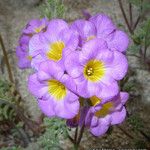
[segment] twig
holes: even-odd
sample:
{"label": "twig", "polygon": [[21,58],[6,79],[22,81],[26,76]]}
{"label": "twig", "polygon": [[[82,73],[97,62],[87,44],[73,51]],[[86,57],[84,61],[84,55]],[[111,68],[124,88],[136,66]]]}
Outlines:
{"label": "twig", "polygon": [[75,131],[75,135],[74,139],[75,143],[77,142],[78,130],[78,126],[77,126]]}
{"label": "twig", "polygon": [[141,130],[138,131],[144,136],[144,137],[149,143],[150,141],[150,136],[145,133]]}
{"label": "twig", "polygon": [[80,143],[84,132],[85,125],[83,123],[83,127],[82,125],[79,136],[77,142],[78,147]]}
{"label": "twig", "polygon": [[133,32],[135,30],[141,18],[141,15],[139,15],[133,27]]}
{"label": "twig", "polygon": [[123,7],[122,2],[121,0],[118,0],[120,9],[121,9],[122,14],[124,18],[126,24],[130,33],[132,34],[133,32],[130,26],[126,15]]}
{"label": "twig", "polygon": [[4,57],[6,64],[8,72],[9,78],[9,79],[13,84],[14,82],[13,77],[10,65],[7,55],[7,54],[4,44],[1,34],[0,37],[0,42],[2,49]]}
{"label": "twig", "polygon": [[133,27],[133,32],[135,30],[138,24],[142,17],[143,5],[142,7],[143,0],[141,0],[141,2],[140,13]]}
{"label": "twig", "polygon": [[132,11],[132,5],[129,1],[129,10],[130,22],[131,30],[133,26],[133,24]]}
{"label": "twig", "polygon": [[74,144],[75,144],[74,140],[69,134],[68,132],[68,137],[70,141]]}

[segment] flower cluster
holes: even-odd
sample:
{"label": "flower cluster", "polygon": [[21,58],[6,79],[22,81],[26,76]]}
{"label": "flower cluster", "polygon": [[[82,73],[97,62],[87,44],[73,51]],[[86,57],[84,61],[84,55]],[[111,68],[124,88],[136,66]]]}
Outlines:
{"label": "flower cluster", "polygon": [[20,68],[26,68],[30,67],[33,68],[35,73],[29,76],[28,85],[29,91],[36,97],[39,107],[46,116],[51,117],[59,117],[67,119],[67,125],[71,127],[81,126],[85,126],[89,129],[91,133],[97,136],[103,135],[108,130],[109,126],[121,123],[125,119],[126,113],[125,104],[128,99],[128,93],[120,91],[118,84],[119,81],[126,75],[128,67],[128,62],[125,55],[129,42],[127,35],[122,31],[118,29],[109,17],[103,14],[98,14],[87,19],[89,20],[80,19],[70,24],[60,19],[54,19],[50,21],[46,20],[45,18],[41,20],[34,20],[29,22],[23,31],[17,48],[18,64]]}

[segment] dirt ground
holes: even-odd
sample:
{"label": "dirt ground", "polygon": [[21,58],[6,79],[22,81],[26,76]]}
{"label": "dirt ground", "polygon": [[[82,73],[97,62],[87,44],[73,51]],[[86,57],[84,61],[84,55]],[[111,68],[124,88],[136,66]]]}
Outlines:
{"label": "dirt ground", "polygon": [[[0,33],[2,34],[6,48],[10,53],[11,51],[15,52],[15,48],[17,44],[18,39],[20,35],[21,30],[26,24],[29,20],[35,18],[39,18],[40,16],[39,8],[37,6],[38,0],[0,0]],[[64,2],[68,10],[66,15],[66,19],[70,22],[78,18],[82,17],[81,9],[87,9],[91,14],[95,14],[98,12],[103,12],[107,14],[112,17],[116,24],[124,23],[124,21],[118,5],[117,0],[88,0],[65,0]],[[81,150],[87,150],[91,148],[135,148],[133,140],[126,136],[121,130],[115,127],[111,135],[104,135],[103,137],[97,138],[93,137],[89,132],[85,132],[82,142],[81,146]],[[148,132],[150,129],[150,106],[150,74],[147,70],[137,69],[136,72],[137,73],[136,78],[140,85],[139,93],[137,93],[141,95],[141,98],[136,100],[130,99],[134,101],[133,102],[134,106],[130,105],[128,106],[129,111],[135,112],[139,114],[143,119],[143,123],[146,125],[145,132]],[[41,114],[37,107],[35,99],[30,95],[27,89],[27,83],[26,83],[28,75],[33,72],[30,70],[19,70],[16,64],[17,60],[14,52],[9,55],[12,66],[16,84],[22,96],[25,101],[26,107],[31,114],[32,118],[35,119]],[[131,68],[139,67],[140,65],[137,59],[133,57],[129,57],[129,63]],[[60,142],[65,150],[70,150],[71,144],[68,140],[62,140]],[[122,125],[125,126],[127,131],[130,132],[130,127],[128,127],[126,122]],[[28,149],[34,149],[34,146],[30,145]]]}

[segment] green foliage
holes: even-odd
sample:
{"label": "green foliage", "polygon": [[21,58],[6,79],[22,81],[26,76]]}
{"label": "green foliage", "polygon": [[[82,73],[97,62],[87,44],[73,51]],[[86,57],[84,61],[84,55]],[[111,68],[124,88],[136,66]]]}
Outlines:
{"label": "green foliage", "polygon": [[47,0],[46,3],[41,6],[41,9],[42,17],[46,17],[50,19],[55,18],[65,18],[65,7],[63,3],[63,0]]}
{"label": "green foliage", "polygon": [[130,3],[136,6],[140,6],[142,2],[142,0],[128,0]]}
{"label": "green foliage", "polygon": [[44,126],[48,127],[46,128],[46,132],[39,138],[37,142],[40,148],[46,150],[54,149],[61,150],[62,148],[60,147],[60,143],[59,143],[61,135],[62,135],[63,138],[67,138],[68,134],[66,125],[65,121],[57,118],[48,119],[50,118],[45,118],[44,121]]}
{"label": "green foliage", "polygon": [[14,96],[12,94],[10,89],[12,88],[12,85],[6,81],[4,81],[0,80],[0,121],[6,120],[10,120],[14,121],[15,120],[15,116],[16,116],[15,110],[12,104],[13,104],[15,100],[14,101]]}
{"label": "green foliage", "polygon": [[[135,19],[137,19],[131,27],[132,30],[133,28],[133,33],[131,33],[131,37],[133,41],[133,43],[129,48],[129,52],[130,52],[135,55],[136,54],[142,58],[146,59],[146,53],[147,49],[150,45],[150,20],[149,16],[146,16],[147,11],[149,11],[150,9],[150,5],[149,1],[145,0],[128,0],[129,3],[134,6],[132,9],[136,7],[137,10],[138,8],[138,17]],[[133,15],[133,12],[132,13]]]}
{"label": "green foliage", "polygon": [[146,0],[128,0],[129,2],[138,8],[142,11],[142,13],[145,11],[150,9],[150,3]]}
{"label": "green foliage", "polygon": [[127,122],[128,120],[129,124],[131,124],[134,131],[137,131],[142,130],[143,126],[144,127],[143,123],[141,119],[138,115],[134,114],[135,115],[131,115],[128,119]]}
{"label": "green foliage", "polygon": [[[135,33],[132,37],[132,38],[134,41],[136,45],[142,45],[146,44],[147,47],[148,46],[150,45],[150,19],[149,19],[145,21],[144,21],[141,26],[137,29]],[[146,40],[146,43],[145,42]]]}

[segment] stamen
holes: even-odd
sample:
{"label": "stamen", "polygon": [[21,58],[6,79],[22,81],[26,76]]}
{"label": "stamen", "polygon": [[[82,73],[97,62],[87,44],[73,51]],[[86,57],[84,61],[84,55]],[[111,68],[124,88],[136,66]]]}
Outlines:
{"label": "stamen", "polygon": [[103,63],[104,62],[102,62],[98,60],[91,60],[85,65],[84,70],[84,75],[86,78],[87,79],[93,82],[99,81],[103,76],[105,73],[105,67]]}

